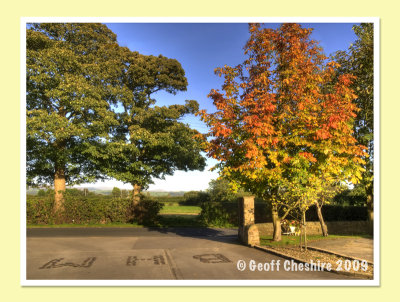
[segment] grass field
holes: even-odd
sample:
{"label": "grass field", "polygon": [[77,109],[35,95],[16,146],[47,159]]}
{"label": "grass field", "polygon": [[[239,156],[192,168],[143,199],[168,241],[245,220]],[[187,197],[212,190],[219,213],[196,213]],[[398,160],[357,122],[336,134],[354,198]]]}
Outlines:
{"label": "grass field", "polygon": [[160,213],[161,215],[166,214],[189,214],[196,215],[200,214],[201,210],[201,208],[197,206],[181,206],[177,205],[173,206],[166,205],[161,209]]}

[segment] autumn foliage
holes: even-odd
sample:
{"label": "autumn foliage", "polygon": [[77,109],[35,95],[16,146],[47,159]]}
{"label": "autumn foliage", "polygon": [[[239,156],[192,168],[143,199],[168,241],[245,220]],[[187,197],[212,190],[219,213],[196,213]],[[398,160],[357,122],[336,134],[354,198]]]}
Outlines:
{"label": "autumn foliage", "polygon": [[305,210],[326,187],[345,181],[357,183],[361,175],[364,152],[364,147],[359,145],[353,135],[353,121],[358,110],[353,102],[356,97],[350,86],[354,78],[350,75],[335,76],[335,70],[338,64],[328,60],[317,43],[310,38],[312,29],[303,28],[298,24],[283,24],[276,30],[265,28],[258,24],[249,24],[250,37],[245,47],[246,61],[235,67],[226,66],[216,69],[216,74],[225,79],[221,90],[211,90],[209,95],[217,109],[214,113],[200,112],[202,118],[210,128],[207,150],[209,155],[219,160],[219,167],[222,175],[228,178],[235,184],[262,197],[272,199],[276,216],[279,205],[284,207],[286,214],[295,207]]}

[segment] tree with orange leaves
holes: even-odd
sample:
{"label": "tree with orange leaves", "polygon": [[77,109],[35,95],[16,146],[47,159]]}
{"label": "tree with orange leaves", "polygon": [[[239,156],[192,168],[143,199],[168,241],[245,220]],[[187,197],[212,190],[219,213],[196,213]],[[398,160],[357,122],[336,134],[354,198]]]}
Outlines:
{"label": "tree with orange leaves", "polygon": [[337,63],[328,61],[318,44],[309,37],[313,29],[302,28],[300,24],[283,24],[276,30],[265,28],[258,24],[250,24],[249,29],[251,36],[245,46],[246,61],[235,67],[226,66],[216,69],[216,74],[225,79],[221,91],[212,89],[209,95],[217,109],[214,113],[198,112],[210,128],[208,135],[210,139],[207,147],[208,155],[219,160],[220,173],[231,181],[234,187],[240,187],[272,202],[272,213],[274,229],[273,239],[277,241],[281,240],[281,230],[280,221],[286,217],[292,209],[297,208],[304,212],[328,186],[345,182],[357,183],[361,175],[364,152],[363,147],[358,145],[353,135],[352,124],[358,110],[352,101],[356,97],[350,87],[353,77],[349,75],[342,75],[334,82]]}

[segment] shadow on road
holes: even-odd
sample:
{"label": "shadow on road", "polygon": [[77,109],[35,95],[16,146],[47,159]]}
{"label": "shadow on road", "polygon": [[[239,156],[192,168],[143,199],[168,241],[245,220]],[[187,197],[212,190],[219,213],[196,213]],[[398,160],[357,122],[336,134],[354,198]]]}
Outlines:
{"label": "shadow on road", "polygon": [[237,238],[237,229],[211,228],[173,227],[159,228],[155,227],[141,228],[92,228],[27,228],[27,237],[39,237],[43,238],[50,237],[188,237],[221,242],[235,244],[240,244]]}
{"label": "shadow on road", "polygon": [[228,243],[236,244],[240,244],[238,240],[238,230],[229,228],[230,229],[224,228],[191,228],[187,227],[183,228],[179,227],[169,227],[167,228],[149,228],[149,232],[160,235],[185,237],[198,238],[214,241]]}

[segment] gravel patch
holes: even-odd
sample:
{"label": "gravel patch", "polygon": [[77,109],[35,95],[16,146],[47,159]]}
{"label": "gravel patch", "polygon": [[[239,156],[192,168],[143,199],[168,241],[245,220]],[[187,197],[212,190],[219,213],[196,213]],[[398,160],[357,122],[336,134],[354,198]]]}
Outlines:
{"label": "gravel patch", "polygon": [[373,265],[367,261],[363,261],[351,259],[328,253],[308,249],[307,251],[301,251],[299,246],[288,246],[284,247],[268,246],[269,247],[262,246],[268,249],[274,251],[287,257],[307,263],[318,263],[326,265],[326,264],[330,263],[331,267],[331,271],[336,271],[334,272],[350,275],[355,275],[369,279],[373,277]]}

